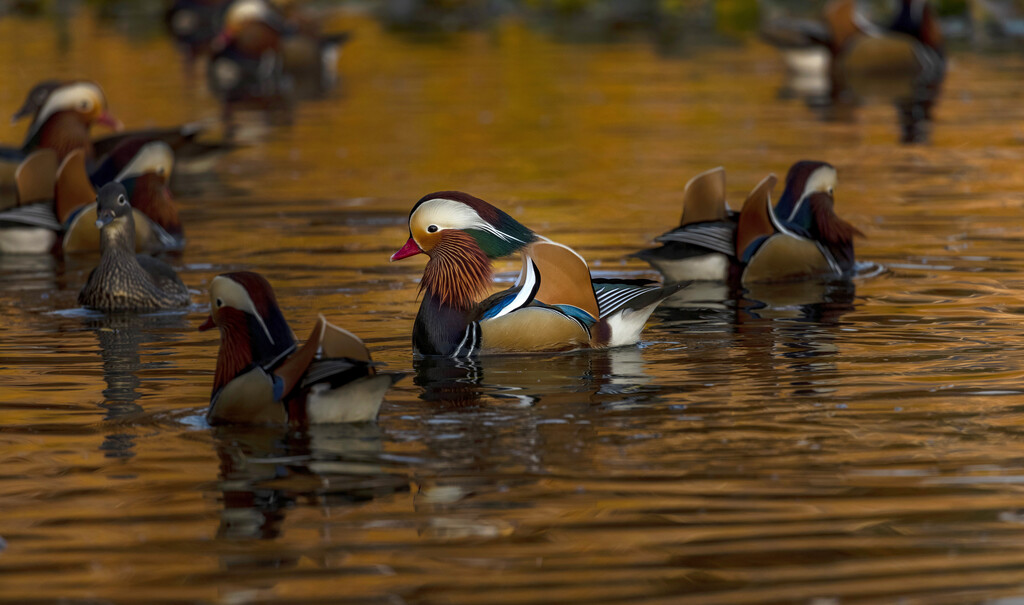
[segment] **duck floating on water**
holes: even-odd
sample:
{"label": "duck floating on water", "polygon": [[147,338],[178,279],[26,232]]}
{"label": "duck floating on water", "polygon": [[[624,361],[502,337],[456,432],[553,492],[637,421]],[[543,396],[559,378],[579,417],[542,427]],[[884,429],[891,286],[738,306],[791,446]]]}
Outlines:
{"label": "duck floating on water", "polygon": [[90,274],[78,298],[79,303],[88,308],[103,311],[150,311],[188,306],[191,302],[188,290],[171,267],[154,257],[135,253],[135,228],[133,214],[127,192],[122,184],[114,182],[103,186],[98,193],[96,227],[100,229],[101,241],[101,257],[98,265]]}
{"label": "duck floating on water", "polygon": [[[796,281],[813,278],[839,278],[850,275],[854,269],[854,236],[864,236],[859,230],[835,214],[833,199],[835,169],[825,162],[797,162],[787,177],[787,187],[777,207],[772,208],[771,193],[778,179],[770,174],[755,188],[745,203],[739,217],[736,232],[736,257],[742,264],[741,284],[745,286],[755,283]],[[791,191],[803,191],[799,198]]]}
{"label": "duck floating on water", "polygon": [[[413,347],[417,354],[461,358],[494,353],[554,351],[622,346],[637,343],[644,324],[659,303],[686,284],[664,287],[647,280],[592,279],[586,261],[571,248],[541,237],[493,205],[471,195],[456,191],[443,191],[426,195],[414,205],[409,217],[410,237],[404,246],[390,258],[394,261],[422,253],[429,257],[421,284],[423,299],[413,328]],[[493,270],[491,260],[521,252],[523,267],[514,287],[480,300],[490,288]]]}
{"label": "duck floating on water", "polygon": [[[689,181],[684,191],[684,210],[680,226],[655,239],[663,245],[634,254],[663,274],[667,282],[694,280],[731,282],[737,285],[762,281],[787,281],[804,278],[839,277],[850,274],[854,268],[853,237],[864,234],[835,214],[833,199],[837,178],[836,169],[825,161],[797,161],[787,173],[785,190],[773,209],[769,198],[777,179],[772,175],[764,179],[749,195],[740,214],[730,210],[725,199],[725,172],[721,167],[701,173]],[[810,242],[803,246],[787,245],[785,254],[768,254],[783,241],[796,242]],[[775,239],[764,251],[759,249],[769,237]]]}
{"label": "duck floating on water", "polygon": [[216,276],[210,286],[210,317],[198,328],[203,331],[217,327],[222,337],[207,420],[211,424],[310,424],[372,421],[376,418],[385,393],[403,374],[377,372],[368,349],[359,338],[319,317],[308,339],[299,347],[279,307],[271,285],[263,276],[252,272],[235,272]]}

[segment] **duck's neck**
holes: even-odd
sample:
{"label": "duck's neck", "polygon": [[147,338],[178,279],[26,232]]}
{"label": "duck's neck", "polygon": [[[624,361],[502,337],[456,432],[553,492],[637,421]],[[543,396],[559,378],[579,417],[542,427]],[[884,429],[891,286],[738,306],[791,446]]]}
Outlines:
{"label": "duck's neck", "polygon": [[493,270],[489,259],[470,235],[457,231],[451,231],[431,251],[431,256],[424,271],[421,289],[424,295],[414,328],[413,343],[418,352],[429,355],[450,353],[457,347],[468,323],[470,314],[490,287]]}
{"label": "duck's neck", "polygon": [[71,151],[80,148],[84,149],[87,158],[92,158],[94,154],[93,146],[90,138],[88,125],[84,123],[72,112],[65,111],[54,114],[27,140],[24,148],[27,153],[42,148],[54,149],[60,162]]}
{"label": "duck's neck", "polygon": [[110,224],[100,229],[101,254],[105,256],[109,254],[115,254],[126,255],[134,257],[135,253],[135,232],[134,219],[130,210],[127,215],[116,219]]}
{"label": "duck's neck", "polygon": [[212,394],[216,393],[232,380],[251,367],[254,363],[252,348],[250,342],[246,317],[242,312],[237,314],[222,314],[220,329],[221,343],[216,366]]}

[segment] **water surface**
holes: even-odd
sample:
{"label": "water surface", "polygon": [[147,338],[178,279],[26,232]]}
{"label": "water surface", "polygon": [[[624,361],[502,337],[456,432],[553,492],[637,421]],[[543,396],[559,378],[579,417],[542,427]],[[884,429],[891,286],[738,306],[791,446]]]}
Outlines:
{"label": "water surface", "polygon": [[[799,99],[778,98],[785,77],[775,52],[750,38],[664,58],[643,40],[573,45],[514,23],[432,39],[385,33],[368,17],[341,17],[331,24],[357,33],[341,60],[342,88],[323,99],[300,103],[290,123],[247,129],[244,147],[206,172],[177,181],[189,245],[173,262],[195,295],[187,312],[109,316],[73,310],[93,259],[0,258],[0,602],[231,603],[658,603],[871,602],[944,603],[991,602],[1024,595],[1024,358],[1020,343],[1024,201],[1023,58],[955,53],[928,145],[900,146],[894,107],[872,102],[845,120],[823,122]],[[405,240],[407,209],[426,192],[459,188],[497,204],[534,230],[580,250],[598,275],[655,277],[645,265],[627,257],[678,221],[683,184],[697,172],[724,164],[734,208],[763,176],[804,158],[830,160],[838,169],[837,211],[868,235],[857,247],[867,273],[850,287],[768,293],[763,300],[658,311],[637,348],[567,355],[512,356],[456,366],[412,362],[409,340],[423,261],[387,262]],[[411,375],[389,392],[378,424],[295,431],[209,429],[203,421],[218,345],[216,332],[199,333],[208,283],[218,272],[257,269],[269,278],[297,335],[307,335],[319,311],[365,338],[379,360]],[[159,33],[131,36],[84,13],[73,18],[65,41],[48,21],[0,20],[0,107],[13,113],[26,90],[40,77],[90,77],[102,82],[114,113],[131,126],[170,124],[220,115],[201,83],[186,80],[171,42]],[[0,125],[0,140],[17,142],[24,127]],[[512,279],[516,263],[503,262],[499,278]]]}

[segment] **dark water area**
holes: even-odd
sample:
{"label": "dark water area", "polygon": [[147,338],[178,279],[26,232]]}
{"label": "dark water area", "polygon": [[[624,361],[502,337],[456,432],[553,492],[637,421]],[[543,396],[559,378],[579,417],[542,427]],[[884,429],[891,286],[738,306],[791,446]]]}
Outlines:
{"label": "dark water area", "polygon": [[[301,101],[283,122],[242,114],[237,130],[240,149],[197,171],[174,175],[188,241],[183,252],[169,258],[193,293],[193,307],[179,312],[105,315],[78,309],[76,297],[96,257],[0,256],[0,603],[815,603],[1008,603],[1024,597],[1024,304],[1024,171],[1024,56],[954,50],[926,144],[901,145],[897,108],[877,100],[825,120],[802,99],[781,94],[787,79],[778,53],[750,34],[668,55],[645,39],[575,42],[511,19],[474,31],[425,36],[386,30],[366,13],[333,14],[324,26],[354,32],[339,61],[340,87],[321,98]],[[462,189],[494,203],[537,232],[579,250],[597,276],[658,277],[645,263],[627,256],[677,224],[684,183],[702,170],[725,165],[734,209],[761,178],[804,158],[827,160],[839,170],[836,211],[867,235],[856,243],[861,270],[852,283],[762,289],[734,302],[703,293],[657,310],[637,347],[585,353],[496,357],[461,363],[414,362],[409,344],[423,262],[387,262],[408,236],[407,213],[421,195],[441,189]],[[267,276],[296,335],[308,334],[319,312],[362,337],[388,370],[410,373],[388,392],[377,424],[282,430],[208,427],[204,421],[218,348],[217,333],[196,331],[208,312],[207,288],[214,275],[245,268]],[[12,113],[38,79],[84,77],[101,82],[113,113],[132,128],[221,118],[201,79],[188,80],[174,45],[159,29],[131,28],[81,9],[60,29],[47,19],[0,19],[0,109]],[[519,270],[516,259],[499,262],[498,280],[511,282]],[[3,123],[0,142],[18,142],[25,126]]]}

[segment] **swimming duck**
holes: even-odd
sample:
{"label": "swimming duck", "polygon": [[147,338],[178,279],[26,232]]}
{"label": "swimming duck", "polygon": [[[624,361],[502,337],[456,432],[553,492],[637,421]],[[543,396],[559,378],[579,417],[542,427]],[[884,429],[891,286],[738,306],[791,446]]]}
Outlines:
{"label": "swimming duck", "polygon": [[[167,187],[174,164],[174,155],[169,146],[161,141],[147,141],[140,139],[130,139],[123,142],[100,167],[101,171],[113,172],[112,168],[105,168],[107,162],[122,167],[113,177],[113,182],[121,183],[127,189],[133,212],[136,232],[135,243],[138,251],[178,250],[184,246],[184,231],[177,208]],[[91,228],[97,217],[97,207],[92,182],[86,174],[84,152],[77,150],[65,159],[58,171],[54,196],[55,216],[65,230],[61,249],[67,253],[92,252],[101,249],[96,230]]]}
{"label": "swimming duck", "polygon": [[834,0],[826,6],[825,14],[831,33],[833,96],[849,90],[862,95],[867,94],[895,97],[920,97],[922,87],[935,87],[943,79],[945,71],[945,59],[941,29],[935,14],[927,0],[902,0],[899,11],[888,28],[876,27],[856,11],[855,0]]}
{"label": "swimming duck", "polygon": [[[444,191],[426,195],[413,206],[409,218],[410,238],[390,259],[394,261],[422,253],[429,257],[421,284],[423,299],[412,330],[415,353],[460,358],[493,353],[549,351],[612,347],[635,344],[650,314],[662,300],[683,287],[685,283],[663,288],[645,280],[592,280],[586,261],[570,248],[537,235],[504,212],[473,195],[455,191]],[[520,252],[524,263],[514,287],[479,301],[491,285],[491,260]]]}
{"label": "swimming duck", "polygon": [[[789,212],[790,221],[782,219],[783,200],[773,209],[771,202],[771,192],[777,181],[775,175],[769,175],[755,188],[746,201],[740,214],[736,231],[735,255],[744,265],[740,283],[745,286],[753,283],[790,281],[816,277],[838,277],[849,274],[854,268],[854,237],[864,234],[835,214],[831,186],[824,190],[813,190],[799,197]],[[794,166],[797,177],[787,178],[787,191],[790,185],[798,186],[809,162]],[[811,173],[812,181],[827,172],[825,164]]]}
{"label": "swimming duck", "polygon": [[234,272],[216,276],[210,284],[210,315],[199,328],[202,332],[216,327],[220,330],[221,342],[207,419],[210,424],[307,424],[372,421],[377,416],[384,394],[403,375],[377,372],[368,349],[356,335],[329,323],[320,315],[308,339],[299,347],[279,307],[271,285],[263,276],[252,272]]}
{"label": "swimming duck", "polygon": [[666,283],[691,280],[727,281],[734,263],[734,237],[737,214],[730,210],[726,201],[725,170],[721,166],[701,173],[691,179],[685,186],[683,196],[683,213],[678,227],[659,236],[655,241],[662,243],[660,247],[640,251],[633,255],[648,262],[665,277]]}
{"label": "swimming duck", "polygon": [[[116,133],[92,139],[93,156],[96,160],[96,166],[90,165],[90,178],[97,187],[109,182],[125,166],[110,162],[110,155],[123,143],[129,139],[137,139],[145,142],[162,141],[171,147],[179,163],[198,163],[235,149],[237,145],[224,141],[199,140],[208,129],[208,123],[200,121],[175,126],[128,130],[120,130]],[[12,123],[30,116],[34,122],[43,106],[54,92],[81,81],[44,80],[35,85],[29,92],[21,108],[12,118]],[[9,153],[21,152],[21,150],[8,150]]]}
{"label": "swimming duck", "polygon": [[98,265],[90,274],[86,284],[79,294],[78,301],[85,307],[103,311],[146,311],[187,306],[190,302],[189,292],[172,268],[152,256],[135,254],[135,230],[133,214],[127,192],[122,184],[113,182],[101,187],[97,199],[98,217],[95,223],[101,234],[101,257]]}
{"label": "swimming duck", "polygon": [[[53,149],[59,162],[74,149],[83,149],[88,159],[94,157],[94,151],[89,131],[92,124],[99,123],[118,130],[124,126],[109,114],[106,108],[106,100],[99,86],[92,82],[76,81],[49,91],[44,102],[38,110],[21,147],[0,147],[0,186],[10,186],[14,184],[14,173],[18,166],[29,154],[39,149]],[[36,95],[48,89],[48,85],[40,85],[33,90]],[[30,105],[34,95],[30,94],[26,103]]]}
{"label": "swimming duck", "polygon": [[322,35],[319,30],[319,23],[313,19],[289,20],[275,7],[264,0],[235,0],[224,13],[223,28],[214,45],[216,51],[212,56],[208,72],[208,80],[211,90],[227,102],[252,101],[273,101],[277,98],[288,99],[295,91],[295,86],[314,94],[327,90],[335,84],[339,48],[350,38],[348,33]]}

